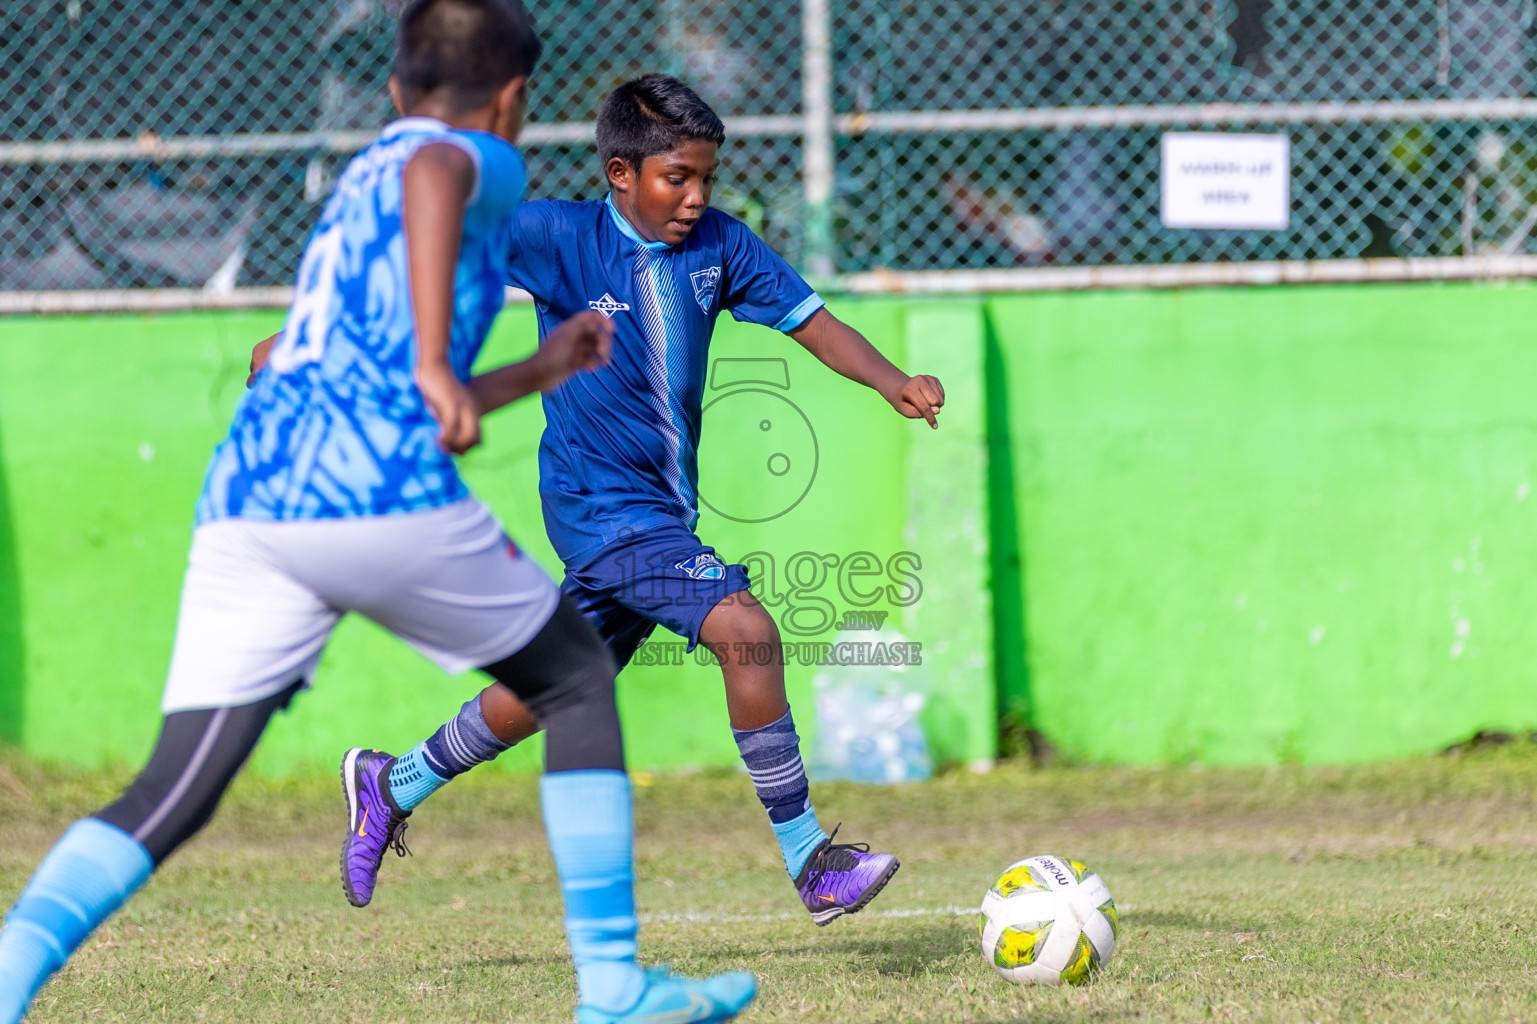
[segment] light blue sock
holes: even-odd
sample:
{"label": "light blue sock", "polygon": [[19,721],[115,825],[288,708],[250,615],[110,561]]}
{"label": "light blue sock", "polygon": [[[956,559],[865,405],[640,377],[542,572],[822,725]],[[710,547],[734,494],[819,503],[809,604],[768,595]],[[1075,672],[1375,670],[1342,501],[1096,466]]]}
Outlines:
{"label": "light blue sock", "polygon": [[480,763],[492,760],[510,747],[496,736],[485,721],[478,695],[465,703],[457,714],[426,740],[395,761],[389,774],[390,796],[401,810],[410,811],[447,782]]}
{"label": "light blue sock", "polygon": [[390,797],[401,811],[410,811],[443,786],[449,781],[436,773],[425,758],[425,741],[395,760],[388,774]]}
{"label": "light blue sock", "polygon": [[623,772],[612,770],[582,770],[547,773],[540,782],[546,832],[565,900],[565,921],[576,970],[580,1004],[614,1015],[625,1012],[636,1005],[647,988],[643,972],[636,961],[638,924],[635,912],[633,862],[633,812],[630,782]]}
{"label": "light blue sock", "polygon": [[773,830],[780,844],[787,869],[792,879],[798,878],[810,857],[829,838],[820,826],[813,809],[807,809],[804,813],[789,821],[782,823],[772,823]]}
{"label": "light blue sock", "polygon": [[86,818],[76,822],[44,858],[0,930],[0,1024],[16,1024],[47,979],[61,968],[81,942],[145,883],[154,868],[148,851],[123,830],[97,819]]}

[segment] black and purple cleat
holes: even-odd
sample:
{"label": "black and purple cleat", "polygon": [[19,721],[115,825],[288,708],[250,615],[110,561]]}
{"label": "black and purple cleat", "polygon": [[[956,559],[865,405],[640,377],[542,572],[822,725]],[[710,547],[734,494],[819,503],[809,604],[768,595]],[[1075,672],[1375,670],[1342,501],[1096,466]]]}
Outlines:
{"label": "black and purple cleat", "polygon": [[392,847],[401,858],[410,853],[403,840],[409,813],[398,810],[390,798],[388,776],[395,759],[382,751],[353,748],[345,755],[341,773],[349,811],[348,833],[341,850],[341,878],[346,898],[355,907],[364,907],[370,904],[385,853]]}
{"label": "black and purple cleat", "polygon": [[899,861],[892,854],[870,853],[867,844],[833,844],[832,839],[838,833],[836,827],[827,841],[814,852],[795,881],[795,885],[815,924],[825,926],[840,916],[859,912],[882,890],[899,868]]}

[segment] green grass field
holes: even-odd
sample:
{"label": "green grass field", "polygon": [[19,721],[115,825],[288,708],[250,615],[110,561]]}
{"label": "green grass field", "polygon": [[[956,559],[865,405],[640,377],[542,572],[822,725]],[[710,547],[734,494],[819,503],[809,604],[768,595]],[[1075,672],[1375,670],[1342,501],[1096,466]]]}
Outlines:
{"label": "green grass field", "polygon": [[[985,777],[957,774],[903,789],[820,786],[822,819],[903,857],[903,870],[867,912],[818,930],[800,909],[778,863],[768,826],[743,775],[660,777],[637,788],[643,957],[694,973],[746,967],[760,974],[762,995],[744,1020],[865,1022],[1272,1021],[1529,1021],[1537,1018],[1536,748],[1522,744],[1389,765],[1346,769],[1203,770],[1005,767]],[[42,994],[32,1022],[568,1021],[575,990],[559,927],[560,903],[539,825],[535,783],[482,768],[423,805],[408,836],[416,856],[389,862],[374,907],[348,908],[337,883],[336,852],[342,808],[335,779],[240,782],[206,834],[171,860],[140,896],[101,930]],[[1096,982],[1080,990],[1015,989],[996,977],[977,951],[974,907],[993,877],[1013,859],[1042,851],[1074,856],[1101,872],[1122,910],[1122,951]],[[45,769],[17,758],[0,759],[0,901],[9,906],[37,859],[71,819],[109,799],[126,775]]]}

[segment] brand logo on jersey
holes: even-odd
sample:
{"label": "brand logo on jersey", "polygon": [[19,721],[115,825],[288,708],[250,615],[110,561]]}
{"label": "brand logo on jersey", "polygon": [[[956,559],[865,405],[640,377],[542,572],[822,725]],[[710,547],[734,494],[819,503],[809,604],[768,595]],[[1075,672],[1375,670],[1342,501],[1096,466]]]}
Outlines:
{"label": "brand logo on jersey", "polygon": [[688,560],[676,563],[675,568],[681,570],[690,578],[696,580],[719,580],[725,577],[725,568],[722,562],[712,554],[705,553],[694,556]]}
{"label": "brand logo on jersey", "polygon": [[690,278],[696,299],[702,310],[708,315],[716,293],[722,270],[720,266],[715,266],[691,274]]}
{"label": "brand logo on jersey", "polygon": [[589,308],[602,313],[605,318],[611,318],[618,311],[629,311],[631,307],[627,304],[615,300],[609,293],[605,292],[602,298],[598,300],[590,300],[588,304]]}

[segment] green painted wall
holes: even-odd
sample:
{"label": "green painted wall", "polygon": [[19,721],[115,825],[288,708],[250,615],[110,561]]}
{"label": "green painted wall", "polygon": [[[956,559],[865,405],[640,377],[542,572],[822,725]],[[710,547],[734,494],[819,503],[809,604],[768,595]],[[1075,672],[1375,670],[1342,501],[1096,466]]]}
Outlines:
{"label": "green painted wall", "polygon": [[18,744],[23,738],[24,678],[24,658],[22,616],[9,498],[4,471],[4,444],[0,436],[0,742]]}
{"label": "green painted wall", "polygon": [[1532,285],[1450,285],[1360,286],[1008,297],[988,303],[1007,404],[993,419],[1008,418],[1026,665],[1004,680],[1044,734],[1072,757],[1111,761],[1191,760],[1232,763],[1369,760],[1440,748],[1484,729],[1537,728],[1537,495],[1531,494],[1537,465],[1537,349],[1531,334]]}
{"label": "green painted wall", "polygon": [[[0,701],[21,696],[20,717],[0,703],[8,731],[38,756],[86,762],[142,759],[153,740],[196,497],[208,455],[240,394],[249,346],[276,328],[279,315],[259,314],[11,318],[0,332],[0,426],[10,513],[0,534],[0,559],[12,540],[18,563],[0,585],[0,639],[4,639],[8,592],[22,603],[21,640],[0,654]],[[787,641],[838,640],[832,624],[850,610],[874,611],[951,636],[950,624],[986,615],[984,548],[966,547],[976,565],[964,568],[944,516],[926,513],[915,527],[908,511],[936,486],[971,523],[985,522],[978,465],[926,467],[917,481],[907,465],[948,436],[897,416],[878,396],[835,376],[780,334],[723,320],[716,337],[701,459],[701,490],[708,505],[745,523],[706,509],[699,531],[729,559],[748,561],[759,573],[758,596],[775,612]],[[270,730],[253,766],[269,774],[331,764],[342,749],[355,743],[400,748],[420,738],[481,686],[478,676],[450,678],[365,621],[348,619],[339,629],[310,690]],[[717,668],[690,663],[634,666],[620,677],[630,762],[641,769],[736,763]],[[471,486],[503,517],[511,532],[554,572],[559,567],[543,535],[535,486],[542,411],[529,401],[487,420],[485,445],[462,463]],[[930,714],[936,752],[951,762],[988,759],[994,752],[993,680],[987,663],[944,667]],[[925,350],[926,370],[967,374],[981,351],[981,309],[973,302],[949,313],[947,344]],[[906,358],[907,303],[842,304],[838,310],[899,362]],[[488,363],[517,357],[534,341],[532,310],[514,306],[501,317],[485,358]],[[796,664],[786,674],[803,732],[813,733],[812,666]],[[968,592],[932,606],[908,585],[931,586],[939,573],[967,578]],[[539,762],[537,742],[502,758],[510,768],[533,769]],[[675,637],[659,634],[656,662],[676,657]],[[19,691],[4,659],[13,654],[24,669]],[[973,629],[964,642],[988,652],[989,636]],[[768,461],[788,456],[790,471],[775,476]],[[968,431],[963,410],[953,415],[957,438]],[[971,434],[981,433],[981,410],[974,406]]]}
{"label": "green painted wall", "polygon": [[[1537,421],[1530,383],[1537,375],[1527,316],[1537,289],[1526,284],[1322,287],[1030,295],[953,300],[844,300],[833,307],[906,367],[944,378],[950,398],[941,432],[896,417],[878,397],[829,373],[782,335],[725,320],[716,339],[701,461],[702,534],[728,558],[750,562],[788,640],[831,641],[848,611],[886,612],[888,623],[922,644],[934,695],[924,723],[942,760],[974,763],[994,756],[998,713],[1037,730],[1070,758],[1132,762],[1362,761],[1436,749],[1484,729],[1537,729],[1537,634],[1528,623],[1537,593]],[[138,760],[152,741],[191,519],[205,461],[238,395],[248,346],[278,322],[272,314],[9,319],[0,337],[0,731],[47,758]],[[256,763],[269,774],[329,763],[344,746],[409,744],[479,688],[475,677],[448,678],[365,622],[341,628],[310,692],[276,724]],[[632,763],[645,769],[735,763],[716,668],[693,664],[633,666],[619,683]],[[486,445],[464,461],[467,477],[533,553],[554,570],[533,490],[541,410],[531,402],[489,419]],[[514,307],[500,321],[486,360],[512,359],[532,342],[532,312]],[[803,732],[814,733],[813,666],[790,665],[787,678]],[[513,769],[537,765],[536,743],[503,759]],[[773,456],[788,457],[789,472],[768,471]]]}
{"label": "green painted wall", "polygon": [[907,500],[904,517],[909,548],[924,555],[924,597],[903,609],[902,626],[907,635],[924,641],[933,692],[923,720],[927,736],[943,758],[988,767],[997,752],[998,716],[989,535],[987,422],[984,365],[987,328],[984,304],[974,300],[906,303],[903,326],[908,372],[936,374],[945,388],[946,403],[939,430],[924,435],[907,455]]}

